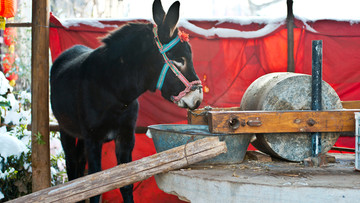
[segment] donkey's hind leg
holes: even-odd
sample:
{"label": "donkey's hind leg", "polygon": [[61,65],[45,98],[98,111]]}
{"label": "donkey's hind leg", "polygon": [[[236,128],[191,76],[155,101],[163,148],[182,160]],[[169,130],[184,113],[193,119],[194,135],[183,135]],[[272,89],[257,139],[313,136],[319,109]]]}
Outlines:
{"label": "donkey's hind leg", "polygon": [[73,137],[64,132],[64,131],[60,130],[61,136],[60,136],[63,149],[65,153],[66,167],[67,172],[69,181],[73,180],[80,177],[84,176],[84,172],[86,163],[86,160],[84,146],[84,141],[79,139],[77,140]]}

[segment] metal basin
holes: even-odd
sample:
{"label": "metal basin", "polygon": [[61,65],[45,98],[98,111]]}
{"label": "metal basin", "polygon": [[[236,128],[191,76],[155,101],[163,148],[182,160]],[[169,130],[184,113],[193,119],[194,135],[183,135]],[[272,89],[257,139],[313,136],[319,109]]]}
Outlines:
{"label": "metal basin", "polygon": [[227,146],[228,151],[226,154],[222,154],[213,158],[198,163],[203,164],[226,164],[241,163],[243,160],[250,141],[252,135],[246,134],[231,135],[229,134],[214,134],[210,133],[207,125],[197,125],[175,124],[164,124],[160,125],[154,125],[148,126],[148,130],[147,135],[152,137],[155,147],[157,152],[165,151],[185,144],[190,142],[210,136],[218,136],[220,141],[225,141]]}

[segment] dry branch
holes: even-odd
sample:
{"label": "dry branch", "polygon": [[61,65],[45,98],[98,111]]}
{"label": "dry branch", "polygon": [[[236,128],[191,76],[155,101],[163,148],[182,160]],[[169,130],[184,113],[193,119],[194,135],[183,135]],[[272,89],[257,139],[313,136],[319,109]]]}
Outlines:
{"label": "dry branch", "polygon": [[209,137],[186,144],[139,160],[126,164],[119,165],[110,169],[103,171],[77,179],[58,186],[51,187],[19,198],[11,201],[10,202],[62,202],[74,202],[86,199],[93,196],[143,180],[148,178],[154,175],[172,170],[179,169],[184,167],[216,156],[227,151],[225,142],[220,142],[218,137]]}

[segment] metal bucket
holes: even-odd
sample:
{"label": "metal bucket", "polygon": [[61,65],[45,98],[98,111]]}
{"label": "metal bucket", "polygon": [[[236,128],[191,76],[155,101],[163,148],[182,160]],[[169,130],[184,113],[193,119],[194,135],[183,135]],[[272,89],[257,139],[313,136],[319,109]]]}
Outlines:
{"label": "metal bucket", "polygon": [[210,136],[218,136],[220,141],[225,141],[227,148],[228,152],[224,154],[221,154],[218,156],[198,163],[201,164],[228,164],[241,163],[243,160],[250,141],[252,135],[248,134],[240,134],[236,135],[224,134],[214,134],[210,133],[207,125],[197,125],[175,124],[164,124],[160,125],[154,125],[148,126],[148,130],[147,135],[152,138],[157,152],[161,152],[183,145],[190,142]]}

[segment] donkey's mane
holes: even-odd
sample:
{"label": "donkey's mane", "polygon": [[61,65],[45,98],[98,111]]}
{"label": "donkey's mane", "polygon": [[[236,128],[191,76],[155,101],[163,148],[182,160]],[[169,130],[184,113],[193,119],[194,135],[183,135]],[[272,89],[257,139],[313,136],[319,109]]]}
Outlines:
{"label": "donkey's mane", "polygon": [[120,41],[129,35],[134,35],[134,33],[143,32],[149,30],[148,27],[149,27],[149,23],[133,22],[131,23],[127,23],[121,26],[104,37],[101,41],[106,44],[112,43],[118,41]]}
{"label": "donkey's mane", "polygon": [[153,25],[150,23],[132,22],[134,23],[128,23],[120,27],[100,40],[105,44],[103,46],[108,52],[110,58],[116,58],[119,56],[124,56],[131,53],[139,53],[142,52],[138,49],[143,49],[142,51],[146,51],[145,49],[149,49],[152,45],[151,41],[146,41],[153,38],[151,30]]}

